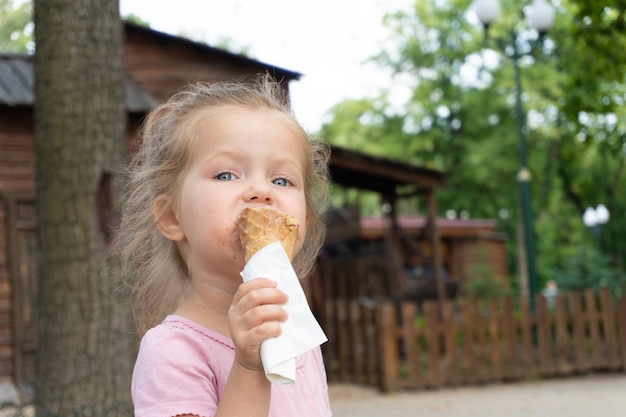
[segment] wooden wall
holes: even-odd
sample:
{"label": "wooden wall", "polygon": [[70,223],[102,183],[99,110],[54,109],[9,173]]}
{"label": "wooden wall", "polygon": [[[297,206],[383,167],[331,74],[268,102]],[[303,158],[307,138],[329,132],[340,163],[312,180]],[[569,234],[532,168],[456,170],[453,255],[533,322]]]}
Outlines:
{"label": "wooden wall", "polygon": [[0,199],[0,378],[13,376],[13,365],[12,337],[13,331],[11,319],[12,304],[11,291],[11,278],[8,255],[7,211],[5,206]]}
{"label": "wooden wall", "polygon": [[451,248],[449,251],[450,255],[449,263],[450,275],[454,277],[458,277],[463,283],[478,278],[490,277],[498,279],[505,279],[509,277],[509,273],[506,240],[493,236],[478,236],[474,238],[460,238],[452,239],[449,244]]}
{"label": "wooden wall", "polygon": [[[0,380],[15,380],[17,363],[23,363],[16,354],[16,320],[20,320],[21,312],[16,312],[15,301],[15,290],[14,286],[15,272],[19,272],[21,268],[16,267],[12,249],[12,240],[15,236],[15,229],[16,225],[11,214],[11,208],[16,195],[21,194],[33,194],[35,187],[35,159],[34,126],[31,108],[22,107],[1,107],[0,112],[0,265]],[[34,254],[30,261],[35,261]]]}
{"label": "wooden wall", "polygon": [[0,112],[0,193],[5,192],[28,191],[33,193],[35,185],[35,159],[34,126],[31,108],[21,108],[1,107]]}

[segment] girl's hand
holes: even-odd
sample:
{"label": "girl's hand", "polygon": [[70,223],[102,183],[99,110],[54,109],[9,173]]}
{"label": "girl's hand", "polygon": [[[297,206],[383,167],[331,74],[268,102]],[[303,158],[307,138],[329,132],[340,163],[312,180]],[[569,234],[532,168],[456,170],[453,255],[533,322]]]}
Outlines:
{"label": "girl's hand", "polygon": [[279,336],[281,332],[280,323],[287,320],[287,314],[281,306],[288,301],[288,296],[276,287],[276,282],[263,278],[256,278],[240,285],[234,297],[228,313],[230,333],[235,349],[235,360],[244,368],[255,371],[264,371],[260,356],[260,346],[266,339]]}

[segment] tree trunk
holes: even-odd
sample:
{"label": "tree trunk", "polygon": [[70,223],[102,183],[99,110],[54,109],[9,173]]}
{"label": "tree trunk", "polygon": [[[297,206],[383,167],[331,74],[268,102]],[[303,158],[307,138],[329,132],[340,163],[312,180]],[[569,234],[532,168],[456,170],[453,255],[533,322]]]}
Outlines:
{"label": "tree trunk", "polygon": [[126,161],[126,121],[123,84],[123,37],[118,0],[35,0],[35,37],[37,48],[35,59],[37,182],[36,194],[38,237],[40,252],[38,316],[39,335],[37,396],[36,402],[40,410],[66,416],[75,407],[86,406],[99,414],[120,402],[129,404],[129,385],[134,355],[131,318],[126,305],[115,300],[111,291],[117,266],[106,254],[111,238],[111,227],[116,224],[119,195],[115,188],[115,175]]}

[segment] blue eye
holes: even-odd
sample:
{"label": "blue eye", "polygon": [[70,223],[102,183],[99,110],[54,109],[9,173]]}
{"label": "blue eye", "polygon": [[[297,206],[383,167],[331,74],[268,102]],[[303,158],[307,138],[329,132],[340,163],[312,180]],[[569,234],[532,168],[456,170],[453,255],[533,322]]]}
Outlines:
{"label": "blue eye", "polygon": [[229,172],[221,172],[216,175],[215,178],[220,181],[231,181],[235,179],[235,177],[233,173]]}
{"label": "blue eye", "polygon": [[274,180],[273,179],[273,184],[286,187],[286,186],[290,185],[290,181],[288,179],[284,178],[278,178]]}

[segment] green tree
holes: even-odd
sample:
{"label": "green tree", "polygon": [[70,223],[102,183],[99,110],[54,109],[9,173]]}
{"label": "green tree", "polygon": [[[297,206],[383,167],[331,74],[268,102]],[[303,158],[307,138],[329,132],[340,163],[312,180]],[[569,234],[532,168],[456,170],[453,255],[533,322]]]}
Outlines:
{"label": "green tree", "polygon": [[[626,197],[622,191],[626,185],[626,173],[624,169],[626,154],[626,109],[623,104],[626,93],[626,57],[616,50],[626,46],[626,11],[622,0],[612,0],[599,2],[587,0],[571,0],[564,3],[558,26],[553,35],[555,42],[554,65],[562,75],[562,96],[553,98],[559,109],[557,124],[560,135],[552,144],[551,151],[557,161],[554,165],[556,174],[555,179],[560,185],[560,193],[571,211],[575,212],[579,226],[582,214],[586,207],[604,203],[613,215],[600,237],[600,245],[588,245],[594,239],[590,230],[583,230],[581,241],[582,246],[589,246],[602,253],[589,259],[608,259],[608,268],[614,269],[623,279],[626,262],[626,245],[621,237],[626,230]],[[571,264],[567,256],[557,266],[567,269]]]}
{"label": "green tree", "polygon": [[13,0],[0,0],[0,16],[3,16],[0,20],[0,52],[33,52],[33,45],[32,3],[29,0],[20,4]]}
{"label": "green tree", "polygon": [[34,4],[37,50],[35,57],[37,184],[37,233],[40,253],[38,318],[39,330],[37,405],[41,412],[67,415],[77,407],[91,407],[90,413],[101,415],[118,403],[130,404],[130,383],[135,347],[129,309],[111,296],[109,284],[119,267],[107,254],[112,240],[111,229],[116,224],[118,196],[115,177],[126,160],[126,135],[123,81],[123,40],[118,1],[105,0],[36,0]]}
{"label": "green tree", "polygon": [[[510,59],[513,28],[526,54],[520,61],[530,170],[532,174],[533,216],[537,239],[538,269],[542,281],[554,277],[552,272],[593,238],[580,219],[584,208],[603,202],[615,215],[603,230],[602,247],[610,256],[614,267],[622,273],[626,254],[621,237],[625,231],[626,196],[618,190],[625,188],[624,159],[626,155],[624,101],[624,78],[626,58],[615,45],[624,45],[624,8],[616,1],[569,0],[558,3],[555,27],[541,40],[527,25],[521,10],[531,1],[503,0],[501,18],[490,27],[487,40],[483,28],[469,19],[470,0],[420,0],[410,10],[402,10],[385,17],[394,46],[372,58],[381,65],[391,69],[398,80],[409,79],[410,99],[400,107],[389,101],[386,93],[357,105],[358,100],[336,105],[333,120],[323,128],[323,133],[331,142],[350,146],[356,144],[373,152],[442,170],[449,174],[448,188],[438,193],[441,215],[449,209],[468,212],[471,217],[499,218],[501,231],[516,235],[519,201],[516,177],[520,164],[513,67]],[[517,241],[510,239],[512,254]],[[498,47],[497,39],[506,43]]]}

